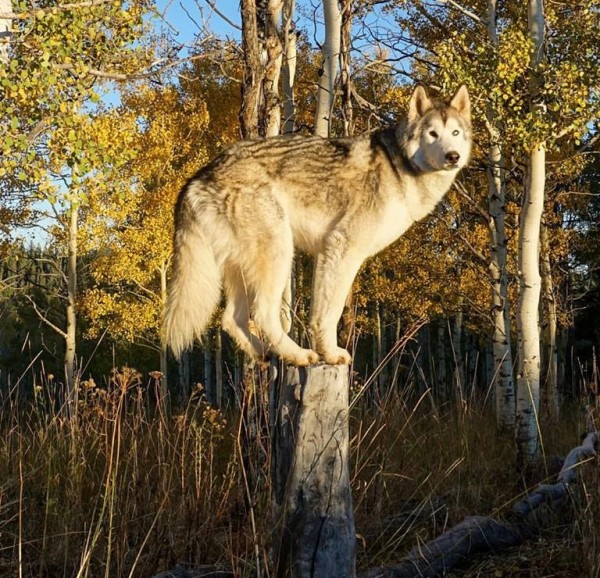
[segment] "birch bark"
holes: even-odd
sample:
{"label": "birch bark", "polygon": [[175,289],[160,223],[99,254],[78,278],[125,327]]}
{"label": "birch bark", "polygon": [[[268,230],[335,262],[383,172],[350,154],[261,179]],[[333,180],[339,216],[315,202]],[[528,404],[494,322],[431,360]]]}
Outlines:
{"label": "birch bark", "polygon": [[517,327],[519,335],[519,357],[517,381],[516,412],[516,435],[519,463],[526,464],[536,459],[539,452],[538,441],[537,418],[539,409],[540,358],[539,307],[541,280],[539,269],[539,246],[540,224],[543,208],[545,174],[545,152],[543,144],[538,144],[530,154],[528,178],[521,215],[521,222],[519,234],[519,262],[520,290],[517,314]]}
{"label": "birch bark", "polygon": [[351,59],[350,53],[352,38],[352,4],[353,0],[341,0],[341,23],[340,46],[340,85],[342,97],[343,135],[349,137],[353,136],[354,130],[354,119],[352,99],[352,85],[350,65]]}
{"label": "birch bark", "polygon": [[335,93],[335,83],[339,67],[341,36],[341,24],[342,20],[338,0],[324,0],[323,4],[325,27],[325,39],[322,49],[323,60],[318,83],[317,105],[316,109],[314,134],[323,137],[328,137],[330,132],[330,123]]}
{"label": "birch bark", "polygon": [[295,130],[295,118],[296,114],[294,89],[297,59],[297,36],[294,28],[293,17],[295,6],[295,0],[284,0],[283,6],[282,29],[281,33],[283,40],[282,88],[283,98],[283,134],[292,134]]}
{"label": "birch bark", "polygon": [[[521,213],[519,236],[519,264],[520,290],[517,314],[517,322],[519,337],[519,356],[517,382],[516,421],[517,465],[522,466],[537,460],[539,454],[539,441],[537,417],[539,412],[540,358],[539,307],[541,284],[539,267],[540,231],[544,202],[545,172],[545,142],[539,142],[533,146],[529,155],[527,180]],[[532,111],[538,114],[543,113],[543,106],[539,100],[541,81],[538,71],[543,58],[544,26],[544,9],[542,0],[528,0],[528,27],[533,46],[529,87]]]}
{"label": "birch bark", "polygon": [[280,385],[281,393],[274,432],[274,455],[272,466],[274,496],[276,508],[273,555],[275,562],[274,576],[278,578],[353,578],[355,574],[355,553],[356,543],[349,468],[348,392],[349,366],[318,365],[306,368],[289,368]]}
{"label": "birch bark", "polygon": [[79,206],[78,202],[71,202],[68,227],[68,250],[66,283],[67,287],[66,325],[65,330],[65,356],[64,360],[65,368],[65,379],[68,397],[70,401],[74,400],[76,377],[76,339],[77,319],[76,312],[77,290],[77,265],[78,243],[78,224]]}
{"label": "birch bark", "polygon": [[[507,243],[505,231],[506,176],[505,171],[505,161],[501,144],[501,129],[499,119],[489,103],[486,108],[486,123],[489,135],[488,166],[487,174],[489,210],[490,214],[489,227],[491,251],[490,261],[492,316],[493,321],[492,348],[494,367],[493,375],[496,406],[496,421],[499,430],[513,430],[515,423],[515,389],[512,368],[511,336],[510,327],[510,306],[507,287]],[[496,0],[489,0],[487,17],[488,29],[488,37],[493,46],[498,46]]]}
{"label": "birch bark", "polygon": [[281,21],[282,9],[282,0],[269,0],[263,18],[265,25],[265,44],[264,53],[265,61],[263,86],[265,113],[265,136],[269,137],[279,135],[281,130],[281,101],[279,87],[282,68],[283,48],[279,30]]}
{"label": "birch bark", "polygon": [[259,137],[259,107],[261,95],[262,75],[262,69],[258,33],[256,0],[241,0],[240,6],[242,26],[242,43],[244,58],[244,68],[242,84],[242,101],[240,111],[240,126],[243,139]]}

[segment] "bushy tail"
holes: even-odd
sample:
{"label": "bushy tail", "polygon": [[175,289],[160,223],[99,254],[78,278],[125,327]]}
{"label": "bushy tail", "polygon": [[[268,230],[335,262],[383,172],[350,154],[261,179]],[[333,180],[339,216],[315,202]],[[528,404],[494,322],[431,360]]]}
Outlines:
{"label": "bushy tail", "polygon": [[175,356],[179,357],[182,352],[193,345],[195,338],[199,338],[210,321],[212,315],[220,300],[221,288],[221,276],[209,241],[198,228],[189,226],[182,230],[176,232],[175,242],[174,265],[168,293],[164,319],[165,338]]}

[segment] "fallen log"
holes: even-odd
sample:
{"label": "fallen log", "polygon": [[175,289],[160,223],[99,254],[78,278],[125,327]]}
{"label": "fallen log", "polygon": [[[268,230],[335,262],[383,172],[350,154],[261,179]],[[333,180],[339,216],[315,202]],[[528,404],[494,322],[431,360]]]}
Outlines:
{"label": "fallen log", "polygon": [[535,517],[543,504],[554,510],[564,503],[569,495],[570,487],[577,479],[577,470],[583,463],[596,456],[600,442],[600,431],[587,433],[581,445],[571,450],[566,458],[554,484],[541,484],[527,497],[514,505],[507,521],[499,521],[490,517],[478,516],[470,516],[435,539],[412,550],[404,561],[397,565],[366,570],[358,573],[357,578],[432,578],[443,575],[458,564],[465,561],[475,553],[496,552],[519,545],[528,537],[532,535],[537,527],[537,521]]}
{"label": "fallen log", "polygon": [[511,525],[483,516],[470,516],[455,526],[428,543],[414,548],[403,562],[397,566],[393,566],[371,569],[359,573],[358,578],[430,578],[442,575],[460,563],[466,561],[471,555],[495,549],[500,549],[518,545],[521,541],[520,534]]}
{"label": "fallen log", "polygon": [[580,445],[572,449],[567,456],[557,477],[556,483],[547,485],[541,483],[534,492],[525,499],[517,503],[513,508],[513,513],[524,519],[531,515],[538,508],[544,503],[551,503],[564,500],[567,496],[569,492],[569,486],[573,484],[577,481],[577,468],[586,461],[596,456],[600,442],[600,431],[595,431],[587,434]]}

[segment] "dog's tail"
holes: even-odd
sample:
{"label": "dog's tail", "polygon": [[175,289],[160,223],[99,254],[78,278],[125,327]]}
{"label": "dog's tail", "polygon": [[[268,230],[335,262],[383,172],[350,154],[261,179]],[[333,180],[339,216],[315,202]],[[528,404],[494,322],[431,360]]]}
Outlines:
{"label": "dog's tail", "polygon": [[213,313],[219,303],[221,292],[221,276],[210,242],[197,225],[187,224],[175,231],[174,258],[172,275],[170,283],[164,317],[164,335],[174,355],[178,358],[184,350],[192,346],[195,338],[200,339],[201,335],[210,321]]}

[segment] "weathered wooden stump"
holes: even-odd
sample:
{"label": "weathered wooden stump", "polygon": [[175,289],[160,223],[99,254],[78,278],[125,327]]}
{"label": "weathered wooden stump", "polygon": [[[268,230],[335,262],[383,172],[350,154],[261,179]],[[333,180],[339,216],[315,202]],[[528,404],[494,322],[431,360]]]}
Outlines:
{"label": "weathered wooden stump", "polygon": [[275,506],[275,521],[272,552],[276,577],[281,578],[353,578],[355,574],[355,533],[348,460],[349,433],[348,428],[348,398],[349,366],[318,365],[306,368],[288,368],[280,383],[279,399],[274,437],[273,475]]}

